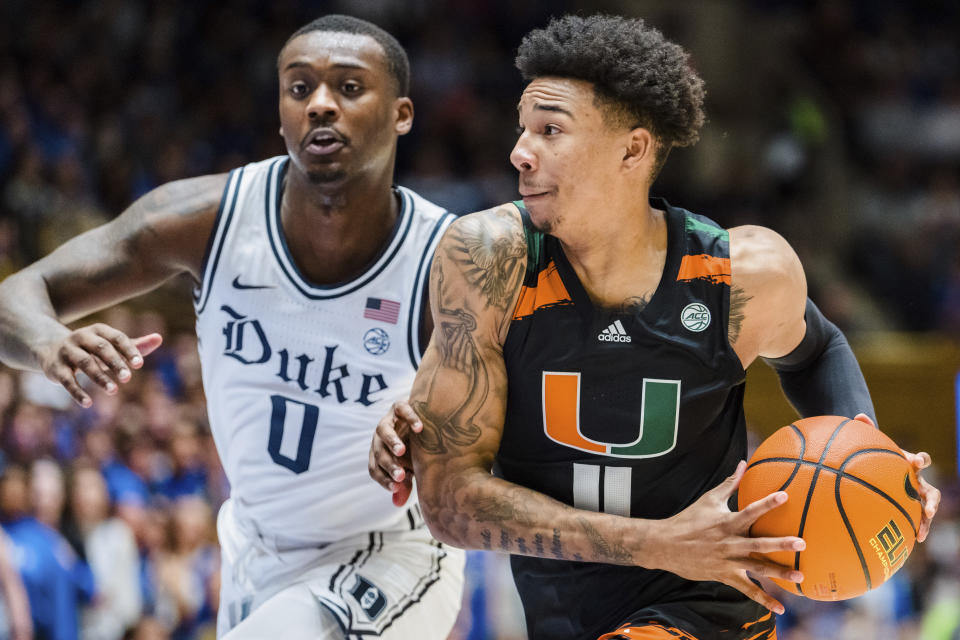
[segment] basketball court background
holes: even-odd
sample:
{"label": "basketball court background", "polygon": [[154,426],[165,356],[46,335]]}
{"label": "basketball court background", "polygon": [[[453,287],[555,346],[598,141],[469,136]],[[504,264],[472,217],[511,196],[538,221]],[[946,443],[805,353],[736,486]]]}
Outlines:
{"label": "basketball court background", "polygon": [[[109,219],[150,188],[176,178],[215,172],[283,152],[277,128],[275,56],[291,31],[323,12],[344,12],[369,19],[396,34],[410,54],[416,117],[413,133],[401,141],[397,181],[461,214],[516,198],[516,178],[507,158],[515,137],[516,101],[521,85],[511,60],[522,34],[560,13],[606,11],[643,17],[689,49],[708,89],[708,121],[698,146],[674,152],[653,193],[729,226],[748,223],[769,225],[790,240],[806,266],[812,298],[850,337],[871,387],[882,428],[907,449],[931,451],[944,502],[930,538],[886,587],[849,603],[830,605],[787,598],[781,639],[952,638],[960,625],[960,534],[956,485],[960,400],[960,8],[948,0],[638,0],[615,2],[472,0],[248,1],[4,0],[0,5],[0,276],[5,276],[84,229]],[[140,633],[185,638],[208,636],[216,601],[216,548],[211,519],[227,491],[205,423],[187,282],[174,282],[150,296],[102,315],[132,335],[159,329],[167,337],[163,351],[150,359],[150,371],[114,398],[99,397],[96,411],[80,412],[42,378],[0,370],[0,436],[5,468],[27,467],[48,517],[76,545],[65,510],[77,471],[90,463],[116,472],[108,485],[113,506],[136,543],[138,606],[127,613]],[[471,555],[470,587],[456,638],[513,640],[524,636],[503,556]],[[758,440],[794,418],[769,369],[758,363],[748,374],[747,415]]]}

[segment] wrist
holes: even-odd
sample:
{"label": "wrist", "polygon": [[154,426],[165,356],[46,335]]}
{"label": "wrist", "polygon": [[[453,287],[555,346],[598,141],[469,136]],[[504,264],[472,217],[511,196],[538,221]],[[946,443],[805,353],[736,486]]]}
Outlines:
{"label": "wrist", "polygon": [[630,535],[627,541],[629,548],[634,550],[636,564],[648,569],[666,570],[667,547],[670,539],[663,520],[647,519],[631,519]]}
{"label": "wrist", "polygon": [[54,326],[46,328],[41,336],[37,336],[31,340],[28,344],[32,344],[31,355],[35,362],[36,366],[40,369],[45,371],[48,363],[56,359],[56,355],[64,341],[69,337],[71,333],[70,329],[58,322],[53,322]]}

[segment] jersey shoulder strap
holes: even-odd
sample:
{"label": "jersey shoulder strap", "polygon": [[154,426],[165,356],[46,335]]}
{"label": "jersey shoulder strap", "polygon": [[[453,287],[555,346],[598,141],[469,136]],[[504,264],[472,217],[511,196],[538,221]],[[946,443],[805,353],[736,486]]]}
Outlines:
{"label": "jersey shoulder strap", "polygon": [[546,234],[536,229],[533,224],[528,211],[525,207],[522,200],[512,202],[518,209],[521,216],[527,252],[527,263],[523,286],[536,286],[538,275],[547,265],[545,246]]}

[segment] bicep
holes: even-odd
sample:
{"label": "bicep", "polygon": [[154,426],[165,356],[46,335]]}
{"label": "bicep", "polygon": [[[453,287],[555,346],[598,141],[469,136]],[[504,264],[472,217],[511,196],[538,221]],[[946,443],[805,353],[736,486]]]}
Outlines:
{"label": "bicep", "polygon": [[507,378],[500,336],[504,315],[519,288],[524,263],[510,258],[516,250],[525,257],[523,236],[510,212],[499,210],[458,220],[445,235],[434,258],[430,279],[430,300],[434,326],[433,335],[413,388],[412,405],[423,421],[424,429],[414,446],[414,465],[430,461],[430,468],[416,472],[422,481],[438,471],[448,477],[452,469],[489,472],[500,443],[506,406]]}
{"label": "bicep", "polygon": [[113,221],[75,237],[44,258],[25,269],[22,278],[42,279],[57,316],[67,322],[114,303],[152,289],[179,273],[187,272],[197,278],[208,238],[213,226],[217,208],[227,178],[225,174],[178,181],[158,188],[139,199]]}
{"label": "bicep", "polygon": [[422,484],[430,473],[441,472],[445,475],[455,468],[459,470],[471,469],[489,471],[500,443],[505,408],[506,378],[502,358],[494,354],[484,354],[475,343],[452,336],[443,344],[444,340],[435,335],[426,352],[411,394],[411,405],[420,417],[424,427],[414,442],[413,455],[416,473]]}

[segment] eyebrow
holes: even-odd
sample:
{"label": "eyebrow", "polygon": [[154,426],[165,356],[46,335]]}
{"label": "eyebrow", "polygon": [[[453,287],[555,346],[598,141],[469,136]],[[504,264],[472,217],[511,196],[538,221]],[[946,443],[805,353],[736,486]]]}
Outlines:
{"label": "eyebrow", "polygon": [[[535,103],[533,107],[534,110],[538,110],[550,112],[560,113],[565,115],[572,119],[575,119],[572,112],[559,106]],[[517,108],[518,112],[522,109],[518,102]]]}
{"label": "eyebrow", "polygon": [[[339,62],[332,65],[334,68],[343,69],[369,70],[369,67],[358,63]],[[313,66],[309,63],[304,61],[291,61],[283,70],[285,71],[296,68],[310,68]]]}

